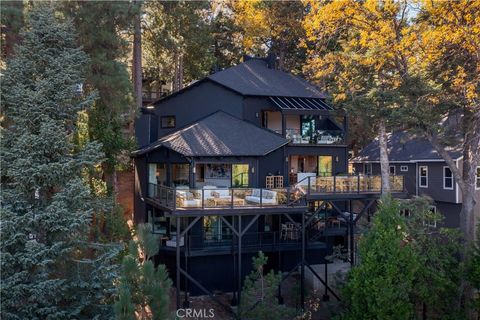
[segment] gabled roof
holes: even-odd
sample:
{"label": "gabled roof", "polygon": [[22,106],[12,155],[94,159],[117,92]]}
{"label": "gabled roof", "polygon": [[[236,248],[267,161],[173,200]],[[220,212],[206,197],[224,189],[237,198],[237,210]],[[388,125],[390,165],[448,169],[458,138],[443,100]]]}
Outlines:
{"label": "gabled roof", "polygon": [[[397,132],[388,135],[387,142],[387,146],[389,150],[389,160],[397,162],[413,162],[425,160],[443,160],[443,159],[426,139],[409,135],[404,132]],[[379,141],[377,137],[376,139],[363,148],[359,155],[351,160],[354,162],[379,162]],[[448,150],[453,159],[459,159],[462,155],[461,146]]]}
{"label": "gabled roof", "polygon": [[165,147],[175,151],[185,156],[197,157],[198,156],[263,156],[279,148],[288,143],[288,140],[275,133],[239,119],[229,114],[222,111],[217,111],[209,116],[197,121],[162,138],[142,149],[136,151],[132,154],[137,155],[148,153],[160,147]]}
{"label": "gabled roof", "polygon": [[294,97],[307,98],[326,98],[325,94],[321,92],[318,88],[301,78],[282,71],[269,68],[267,63],[264,59],[252,58],[245,62],[210,75],[207,78],[231,89],[243,95],[266,96]]}

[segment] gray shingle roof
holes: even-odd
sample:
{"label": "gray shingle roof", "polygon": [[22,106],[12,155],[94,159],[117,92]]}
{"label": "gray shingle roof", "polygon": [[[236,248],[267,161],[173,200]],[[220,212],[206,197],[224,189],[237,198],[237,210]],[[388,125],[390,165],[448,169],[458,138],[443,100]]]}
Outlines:
{"label": "gray shingle roof", "polygon": [[[432,146],[426,139],[409,135],[404,132],[396,132],[388,136],[387,144],[389,151],[389,160],[400,162],[404,161],[406,162],[422,160],[443,160],[443,158],[436,152]],[[354,162],[375,161],[379,161],[379,142],[377,138],[360,151],[358,156],[351,160]],[[449,149],[449,152],[453,159],[457,159],[462,156],[461,147]]]}
{"label": "gray shingle roof", "polygon": [[166,136],[161,138],[148,146],[133,153],[135,155],[140,155],[151,151],[160,147],[165,147],[175,151],[185,156],[263,156],[275,150],[288,143],[286,139],[277,134],[261,128],[233,116],[222,111],[219,111],[207,117],[193,123]]}
{"label": "gray shingle roof", "polygon": [[207,78],[238,92],[244,95],[271,96],[296,97],[309,98],[326,98],[325,94],[321,92],[318,88],[301,78],[288,73],[283,72],[279,70],[268,68],[267,63],[261,59],[252,58],[240,64],[208,76]]}

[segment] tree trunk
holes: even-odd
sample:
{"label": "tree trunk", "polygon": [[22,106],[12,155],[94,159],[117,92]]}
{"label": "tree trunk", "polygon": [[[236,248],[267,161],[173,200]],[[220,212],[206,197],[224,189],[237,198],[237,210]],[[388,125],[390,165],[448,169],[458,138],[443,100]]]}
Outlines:
{"label": "tree trunk", "polygon": [[131,108],[130,113],[130,119],[129,130],[130,136],[134,136],[134,125],[136,110],[139,110],[142,106],[142,61],[141,38],[141,8],[135,16],[134,27],[133,50],[133,78],[134,82],[135,106]]}
{"label": "tree trunk", "polygon": [[182,53],[178,52],[177,50],[175,57],[175,66],[173,86],[173,91],[176,92],[182,89],[183,87],[183,58]]}
{"label": "tree trunk", "polygon": [[390,187],[390,179],[389,162],[388,155],[387,136],[386,131],[385,120],[381,118],[379,125],[379,144],[380,156],[381,176],[382,194],[389,194],[391,190]]}
{"label": "tree trunk", "polygon": [[474,211],[476,202],[475,199],[476,169],[480,164],[480,107],[476,106],[478,108],[472,107],[473,112],[464,112],[462,123],[462,129],[464,138],[463,149],[463,170],[461,171],[457,166],[455,161],[450,155],[445,148],[439,141],[437,136],[430,132],[425,133],[427,138],[434,148],[442,157],[446,162],[452,172],[454,178],[462,194],[462,209],[460,215],[460,227],[466,241],[467,248],[476,238],[476,227],[479,220]]}
{"label": "tree trunk", "polygon": [[463,158],[463,167],[462,174],[464,183],[464,187],[462,191],[462,217],[461,221],[465,224],[464,227],[465,237],[468,243],[473,243],[476,238],[477,225],[479,222],[479,217],[475,217],[475,204],[476,206],[475,193],[477,167],[480,165],[480,106],[476,104],[472,109],[465,112],[462,120],[462,124],[464,133]]}

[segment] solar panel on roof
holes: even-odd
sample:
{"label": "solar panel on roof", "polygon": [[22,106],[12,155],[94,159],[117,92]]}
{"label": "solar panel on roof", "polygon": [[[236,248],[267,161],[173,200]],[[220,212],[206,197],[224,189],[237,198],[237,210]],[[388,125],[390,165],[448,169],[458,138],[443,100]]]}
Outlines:
{"label": "solar panel on roof", "polygon": [[313,98],[286,97],[272,96],[268,98],[278,107],[283,110],[332,110],[334,109],[322,100],[323,99]]}

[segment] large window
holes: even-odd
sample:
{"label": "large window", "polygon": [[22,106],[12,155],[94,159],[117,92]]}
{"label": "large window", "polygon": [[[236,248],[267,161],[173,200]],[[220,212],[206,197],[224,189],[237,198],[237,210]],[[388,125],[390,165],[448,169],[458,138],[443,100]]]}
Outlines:
{"label": "large window", "polygon": [[176,120],[175,116],[162,116],[161,119],[161,128],[175,128],[176,124]]}
{"label": "large window", "polygon": [[175,187],[182,186],[189,186],[189,164],[172,164],[172,182]]}
{"label": "large window", "polygon": [[443,166],[443,188],[447,190],[453,190],[453,175],[449,167],[445,166],[444,168]]}
{"label": "large window", "polygon": [[[228,240],[231,240],[232,236],[231,229],[222,220],[219,216],[206,216],[203,218],[204,236],[204,242],[216,242]],[[231,217],[225,217],[229,223],[232,223]]]}
{"label": "large window", "polygon": [[247,164],[233,164],[232,167],[232,186],[235,187],[248,187],[249,185],[249,178],[248,180],[249,172],[249,165]]}
{"label": "large window", "polygon": [[331,156],[319,156],[318,159],[318,175],[321,176],[331,176],[333,172],[333,157]]}
{"label": "large window", "polygon": [[419,186],[424,188],[428,187],[428,167],[426,166],[420,166],[419,169]]}
{"label": "large window", "polygon": [[302,137],[310,139],[313,138],[313,134],[315,131],[315,119],[311,116],[302,116],[301,125],[301,133]]}
{"label": "large window", "polygon": [[479,190],[480,188],[480,166],[476,168],[476,189]]}

